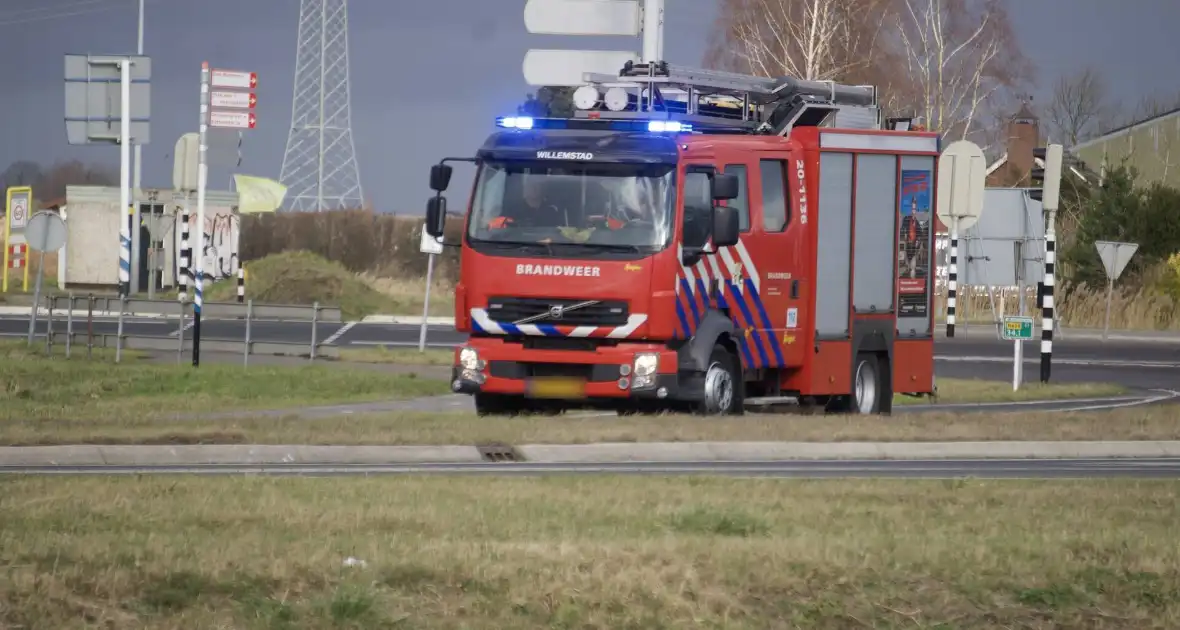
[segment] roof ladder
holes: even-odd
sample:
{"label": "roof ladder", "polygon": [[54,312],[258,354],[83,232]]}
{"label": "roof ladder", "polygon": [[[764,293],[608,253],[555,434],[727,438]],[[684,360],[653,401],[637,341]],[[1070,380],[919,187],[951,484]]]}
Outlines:
{"label": "roof ladder", "polygon": [[[586,72],[583,79],[593,87],[608,89],[607,98],[591,109],[575,112],[578,118],[631,118],[650,117],[652,113],[666,113],[671,117],[693,123],[700,131],[786,135],[795,126],[829,126],[834,122],[843,127],[881,129],[881,117],[877,104],[876,89],[872,86],[845,85],[827,81],[807,81],[789,77],[769,78],[673,65],[666,62],[635,63],[627,62],[617,76]],[[621,109],[619,90],[625,90],[638,88],[637,94],[627,94],[627,105]],[[685,98],[668,101],[665,97],[681,95]]]}

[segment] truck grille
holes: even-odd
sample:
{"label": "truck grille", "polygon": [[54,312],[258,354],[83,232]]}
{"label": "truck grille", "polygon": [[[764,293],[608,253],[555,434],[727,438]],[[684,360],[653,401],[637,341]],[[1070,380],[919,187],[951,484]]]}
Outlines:
{"label": "truck grille", "polygon": [[[493,321],[510,324],[523,319],[549,313],[550,309],[555,306],[561,306],[566,308],[589,300],[583,299],[557,299],[502,297],[492,297],[488,303],[488,314]],[[598,303],[582,307],[563,313],[559,320],[547,316],[532,323],[541,324],[579,326],[618,326],[626,324],[629,315],[626,302],[620,301],[599,301]]]}

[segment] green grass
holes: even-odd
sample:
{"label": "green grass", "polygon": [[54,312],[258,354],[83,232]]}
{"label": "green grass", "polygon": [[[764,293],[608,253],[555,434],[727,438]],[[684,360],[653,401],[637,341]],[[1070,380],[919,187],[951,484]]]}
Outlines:
{"label": "green grass", "polygon": [[[290,251],[268,256],[246,264],[246,290],[248,298],[258,303],[311,305],[316,302],[326,306],[339,306],[345,319],[353,320],[376,314],[399,315],[421,315],[425,287],[423,280],[415,282],[366,277],[351,272],[342,265],[306,251]],[[205,294],[205,299],[212,302],[236,301],[237,279],[231,278],[214,283]],[[432,292],[432,315],[453,315],[453,296],[441,288]]]}
{"label": "green grass", "polygon": [[347,362],[378,364],[416,365],[429,366],[452,366],[454,361],[454,351],[448,350],[427,348],[424,352],[420,352],[415,348],[374,346],[361,348],[341,348],[340,353],[340,360]]}
{"label": "green grass", "polygon": [[[1053,383],[1043,384],[1039,382],[1023,383],[1018,391],[1013,391],[1011,382],[976,379],[963,379],[937,378],[938,394],[937,403],[995,403],[1043,400],[1057,400],[1071,398],[1090,398],[1115,396],[1127,393],[1128,389],[1122,385],[1107,383]],[[894,405],[927,404],[931,400],[898,395],[894,397]]]}
{"label": "green grass", "polygon": [[392,399],[446,393],[447,382],[421,378],[414,374],[385,374],[367,370],[325,366],[275,367],[206,364],[194,369],[191,365],[151,364],[136,359],[137,355],[126,353],[122,364],[113,363],[113,351],[95,349],[94,359],[87,360],[85,347],[74,346],[72,359],[63,358],[64,348],[55,345],[55,357],[46,359],[43,346],[28,347],[22,342],[0,343],[0,419],[57,419],[149,417],[157,414],[174,412],[297,407],[309,405]]}
{"label": "green grass", "polygon": [[1180,627],[1180,548],[1174,543],[1179,510],[1176,481],[803,480],[609,477],[487,479],[404,477],[367,478],[149,477],[15,478],[0,492],[1,627],[271,630],[275,628],[564,629],[779,628],[1075,628],[1133,630]]}

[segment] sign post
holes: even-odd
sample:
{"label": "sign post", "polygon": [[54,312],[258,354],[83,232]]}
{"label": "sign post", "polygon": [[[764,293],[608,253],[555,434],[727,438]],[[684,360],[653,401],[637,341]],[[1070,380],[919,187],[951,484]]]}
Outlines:
{"label": "sign post", "polygon": [[429,312],[429,305],[435,259],[443,250],[443,237],[435,238],[427,233],[426,226],[423,224],[420,242],[420,251],[428,255],[428,265],[426,279],[423,314],[420,326],[419,347],[420,353],[425,351],[427,332],[427,320]]}
{"label": "sign post", "polygon": [[1023,342],[1033,339],[1033,318],[1025,316],[1004,316],[1001,333],[1003,339],[1014,341],[1013,391],[1017,391],[1022,381],[1023,373]]}
{"label": "sign post", "polygon": [[955,336],[958,272],[958,246],[960,230],[967,230],[977,222],[983,211],[985,183],[987,164],[983,153],[979,146],[969,141],[961,140],[952,143],[945,149],[939,159],[938,184],[936,210],[938,218],[950,229],[950,249],[949,253],[946,334],[949,339]]}
{"label": "sign post", "polygon": [[1095,245],[1101,258],[1108,281],[1108,289],[1106,299],[1106,307],[1102,340],[1106,342],[1108,335],[1114,282],[1119,278],[1136,251],[1139,245],[1135,243],[1103,241],[1096,241]]}
{"label": "sign post", "polygon": [[64,220],[56,212],[43,211],[36,212],[28,221],[26,234],[30,248],[41,252],[39,269],[35,281],[34,295],[27,338],[29,345],[33,342],[40,296],[42,288],[46,253],[59,251],[66,241],[67,233]]}
{"label": "sign post", "polygon": [[255,72],[221,69],[211,69],[208,62],[202,62],[200,93],[200,114],[198,140],[197,187],[197,224],[195,254],[193,341],[192,366],[197,367],[200,362],[200,338],[204,283],[203,267],[204,259],[204,244],[205,204],[208,175],[208,133],[210,129],[254,130],[256,123],[256,116],[253,110],[257,103],[257,97],[254,91],[259,80]]}
{"label": "sign post", "polygon": [[524,22],[528,33],[551,35],[641,37],[641,55],[634,51],[538,49],[527,50],[522,66],[526,82],[535,86],[585,86],[584,73],[618,76],[624,64],[630,61],[654,62],[663,60],[665,0],[527,0],[524,9]]}
{"label": "sign post", "polygon": [[[2,291],[6,293],[8,289],[9,268],[13,261],[13,255],[14,245],[25,245],[27,241],[27,228],[30,218],[30,209],[33,198],[32,188],[28,187],[9,187],[6,193],[6,215],[4,230],[4,246]],[[22,291],[27,292],[28,288],[28,275],[29,257],[25,246],[25,252],[21,261],[21,265],[24,269]]]}
{"label": "sign post", "polygon": [[[145,56],[109,55],[65,55],[65,119],[68,143],[72,145],[114,144],[120,147],[120,225],[119,292],[122,296],[129,295],[132,286],[138,286],[139,233],[138,226],[138,206],[132,206],[130,144],[145,145],[150,141],[150,93],[151,59]],[[132,209],[126,216],[121,213],[127,209]]]}

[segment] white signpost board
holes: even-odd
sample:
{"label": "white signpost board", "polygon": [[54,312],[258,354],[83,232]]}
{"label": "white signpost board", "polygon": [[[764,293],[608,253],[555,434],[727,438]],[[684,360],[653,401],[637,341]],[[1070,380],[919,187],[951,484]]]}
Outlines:
{"label": "white signpost board", "polygon": [[982,214],[987,164],[982,151],[977,144],[961,139],[950,144],[940,155],[938,170],[938,187],[936,201],[936,215],[949,228],[951,238],[947,309],[947,337],[954,337],[958,270],[958,241],[960,233],[974,225]]}
{"label": "white signpost board", "polygon": [[212,91],[210,99],[210,106],[216,108],[245,109],[254,109],[257,103],[257,98],[255,94],[250,92]]}
{"label": "white signpost board", "polygon": [[246,129],[254,129],[256,124],[256,116],[251,112],[244,112],[217,110],[211,110],[209,118],[209,125],[216,128],[235,129],[245,130]]}
{"label": "white signpost board", "polygon": [[27,343],[32,344],[37,319],[38,305],[40,301],[45,263],[45,253],[56,252],[66,244],[67,234],[65,222],[57,213],[43,210],[34,214],[31,219],[26,220],[26,235],[30,249],[41,252],[40,263],[35,282],[33,303],[27,337]]}
{"label": "white signpost board", "polygon": [[1106,303],[1106,309],[1102,339],[1106,341],[1108,334],[1114,281],[1118,279],[1137,250],[1139,245],[1134,243],[1103,241],[1096,241],[1095,245],[1103,264],[1104,269],[1108,279],[1108,287]]}
{"label": "white signpost board", "polygon": [[428,234],[424,223],[422,228],[420,242],[420,251],[428,256],[428,265],[424,300],[423,317],[420,324],[419,351],[424,353],[426,344],[427,330],[427,320],[429,312],[430,292],[432,286],[435,257],[443,253],[444,242],[443,237],[435,238]]}
{"label": "white signpost board", "polygon": [[525,26],[529,33],[549,35],[642,37],[642,54],[631,51],[576,50],[528,50],[521,67],[527,83],[536,86],[586,86],[583,73],[591,73],[617,76],[627,61],[661,61],[663,56],[664,0],[527,0],[524,11]]}

